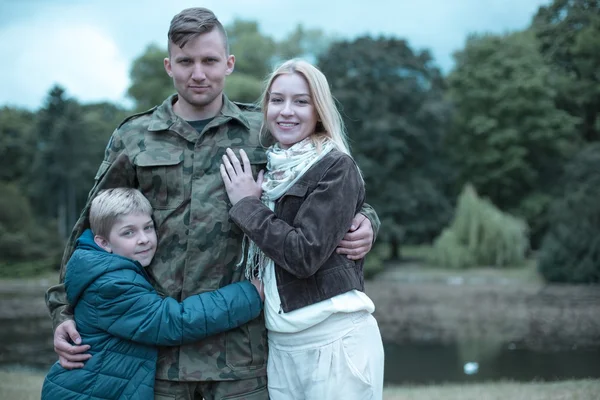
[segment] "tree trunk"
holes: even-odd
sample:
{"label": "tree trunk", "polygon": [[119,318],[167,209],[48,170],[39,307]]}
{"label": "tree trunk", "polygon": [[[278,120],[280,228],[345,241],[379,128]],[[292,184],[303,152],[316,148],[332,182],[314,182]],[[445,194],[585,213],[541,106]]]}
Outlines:
{"label": "tree trunk", "polygon": [[401,249],[400,242],[397,237],[392,237],[390,244],[390,260],[396,261],[401,259]]}
{"label": "tree trunk", "polygon": [[63,236],[63,239],[66,240],[77,220],[77,212],[76,195],[74,185],[72,179],[67,182],[68,195],[67,202],[67,223],[66,227],[65,236]]}
{"label": "tree trunk", "polygon": [[65,197],[64,187],[58,190],[58,199],[57,221],[59,237],[63,239],[66,237],[66,223],[67,215]]}

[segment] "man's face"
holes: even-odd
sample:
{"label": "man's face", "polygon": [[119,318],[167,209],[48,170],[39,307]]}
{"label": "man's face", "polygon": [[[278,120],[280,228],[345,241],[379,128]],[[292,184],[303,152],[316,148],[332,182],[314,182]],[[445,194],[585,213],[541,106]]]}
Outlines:
{"label": "man's face", "polygon": [[226,77],[233,71],[235,59],[233,55],[227,55],[224,39],[218,29],[202,34],[191,40],[182,48],[170,42],[170,56],[164,60],[165,70],[173,78],[174,86],[179,96],[178,103],[178,108],[184,118],[188,119],[198,114],[202,115],[202,119],[214,117],[219,111],[222,105],[222,95]]}
{"label": "man's face", "polygon": [[153,221],[150,215],[146,214],[130,214],[118,218],[111,230],[107,239],[97,236],[95,238],[96,243],[109,252],[137,261],[144,267],[148,266],[151,262],[155,253],[157,245],[157,237]]}

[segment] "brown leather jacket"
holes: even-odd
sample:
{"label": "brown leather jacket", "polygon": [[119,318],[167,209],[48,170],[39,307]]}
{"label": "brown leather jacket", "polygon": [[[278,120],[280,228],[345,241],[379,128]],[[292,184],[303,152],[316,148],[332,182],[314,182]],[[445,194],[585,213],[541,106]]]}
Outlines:
{"label": "brown leather jacket", "polygon": [[275,269],[282,310],[288,312],[325,300],[354,289],[364,291],[363,260],[354,261],[335,253],[335,249],[349,228],[355,214],[360,211],[365,199],[364,183],[352,158],[334,149],[326,155],[302,176],[277,202],[274,213],[256,197],[245,197],[231,208],[230,217],[275,263]]}

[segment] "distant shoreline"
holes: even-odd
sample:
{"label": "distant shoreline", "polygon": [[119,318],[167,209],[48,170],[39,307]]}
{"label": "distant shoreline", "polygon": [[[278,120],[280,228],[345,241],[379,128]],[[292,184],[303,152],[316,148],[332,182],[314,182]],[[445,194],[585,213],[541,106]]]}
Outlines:
{"label": "distant shoreline", "polygon": [[454,277],[449,273],[443,279],[407,272],[398,267],[398,272],[383,274],[373,281],[366,282],[366,292],[373,300],[376,306],[375,316],[379,324],[384,342],[401,344],[410,343],[427,343],[448,344],[476,341],[503,344],[521,348],[544,351],[592,348],[600,348],[600,285],[546,285],[542,283],[524,283],[508,280],[465,279],[458,275]]}

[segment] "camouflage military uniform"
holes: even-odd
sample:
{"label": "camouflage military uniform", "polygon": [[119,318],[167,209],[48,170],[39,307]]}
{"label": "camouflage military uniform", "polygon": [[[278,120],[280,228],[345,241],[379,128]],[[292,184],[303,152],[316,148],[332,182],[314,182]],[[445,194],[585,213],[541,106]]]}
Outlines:
{"label": "camouflage military uniform", "polygon": [[[90,194],[91,199],[101,189],[122,186],[138,188],[151,201],[160,244],[148,271],[158,292],[180,301],[195,294],[213,290],[243,278],[243,269],[234,267],[240,257],[242,231],[228,219],[228,200],[219,170],[221,160],[226,148],[231,147],[237,154],[241,148],[247,153],[255,172],[265,167],[266,157],[257,135],[263,117],[260,113],[243,110],[225,98],[221,112],[199,133],[172,111],[173,96],[155,109],[129,118],[112,135],[103,161],[96,176],[96,182]],[[157,379],[188,381],[227,380],[243,379],[266,375],[266,336],[263,319],[259,318],[241,327],[195,344],[163,349],[159,352]],[[48,297],[55,327],[66,317],[57,306],[66,303],[60,288],[52,288]],[[70,257],[73,241],[88,224],[86,207],[72,234],[70,244],[65,252],[65,260]],[[61,274],[61,282],[64,275],[64,265]]]}
{"label": "camouflage military uniform", "polygon": [[[158,291],[180,301],[194,294],[210,291],[243,279],[243,267],[235,267],[240,257],[242,232],[228,217],[229,203],[219,171],[221,160],[226,148],[232,148],[237,155],[242,148],[248,154],[254,174],[265,167],[266,155],[257,138],[263,115],[247,108],[241,109],[225,97],[221,112],[199,133],[173,112],[172,104],[176,98],[172,96],[156,108],[129,118],[113,133],[97,175],[95,185],[90,193],[90,200],[101,189],[122,186],[138,188],[152,203],[159,241],[157,252],[148,270]],[[176,381],[218,381],[248,379],[266,375],[266,331],[261,317],[241,327],[194,344],[160,349],[157,370],[157,379]],[[70,316],[62,284],[48,290],[47,301],[55,327]],[[61,283],[64,277],[64,266],[71,254],[74,241],[87,226],[88,202],[72,234],[64,256],[61,272]],[[366,209],[376,232],[379,222],[372,209]]]}

